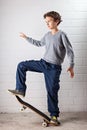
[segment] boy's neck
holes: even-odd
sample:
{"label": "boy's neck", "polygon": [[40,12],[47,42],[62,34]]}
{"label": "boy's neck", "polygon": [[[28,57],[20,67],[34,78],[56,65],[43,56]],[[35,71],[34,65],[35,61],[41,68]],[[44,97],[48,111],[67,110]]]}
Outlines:
{"label": "boy's neck", "polygon": [[58,28],[53,29],[51,31],[52,35],[54,35],[57,31],[58,33]]}

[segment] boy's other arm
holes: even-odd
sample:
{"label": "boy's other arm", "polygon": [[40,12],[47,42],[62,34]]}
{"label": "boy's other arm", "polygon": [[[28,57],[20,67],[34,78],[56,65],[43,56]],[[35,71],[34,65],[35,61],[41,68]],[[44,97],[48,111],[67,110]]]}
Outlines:
{"label": "boy's other arm", "polygon": [[69,69],[68,67],[67,72],[71,73],[70,74],[70,77],[73,78],[74,76],[74,54],[73,49],[69,40],[67,36],[65,35],[62,36],[63,43],[66,49],[66,51],[70,64]]}
{"label": "boy's other arm", "polygon": [[70,66],[67,70],[67,72],[71,73],[70,74],[70,77],[73,78],[74,76],[74,69],[71,67]]}

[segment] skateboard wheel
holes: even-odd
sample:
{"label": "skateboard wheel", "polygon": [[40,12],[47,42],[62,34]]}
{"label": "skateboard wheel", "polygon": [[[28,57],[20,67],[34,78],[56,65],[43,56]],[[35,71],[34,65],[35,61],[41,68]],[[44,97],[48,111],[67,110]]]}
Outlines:
{"label": "skateboard wheel", "polygon": [[44,121],[42,124],[43,127],[47,127],[48,126],[47,122]]}
{"label": "skateboard wheel", "polygon": [[27,108],[24,106],[19,110],[22,112]]}
{"label": "skateboard wheel", "polygon": [[25,110],[22,108],[20,108],[20,111],[23,112]]}

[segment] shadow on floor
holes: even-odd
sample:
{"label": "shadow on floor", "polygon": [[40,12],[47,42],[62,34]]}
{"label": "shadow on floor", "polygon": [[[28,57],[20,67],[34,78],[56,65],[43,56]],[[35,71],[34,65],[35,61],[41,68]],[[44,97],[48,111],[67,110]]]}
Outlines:
{"label": "shadow on floor", "polygon": [[[62,124],[68,123],[72,122],[70,123],[78,123],[79,122],[82,124],[87,123],[87,112],[83,113],[85,112],[73,113],[71,113],[67,112],[69,113],[64,113],[64,116],[62,113],[60,117],[60,122],[61,120]],[[81,121],[82,122],[80,122],[80,121]]]}

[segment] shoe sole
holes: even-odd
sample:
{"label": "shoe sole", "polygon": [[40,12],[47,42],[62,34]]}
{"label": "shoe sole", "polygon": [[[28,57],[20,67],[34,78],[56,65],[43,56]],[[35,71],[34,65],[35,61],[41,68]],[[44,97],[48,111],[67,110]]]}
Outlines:
{"label": "shoe sole", "polygon": [[61,124],[62,123],[57,123],[53,121],[50,121],[50,124],[56,126],[60,126]]}
{"label": "shoe sole", "polygon": [[20,96],[24,98],[25,96],[18,94],[12,92],[8,90],[8,92],[9,92],[14,95],[16,96]]}

